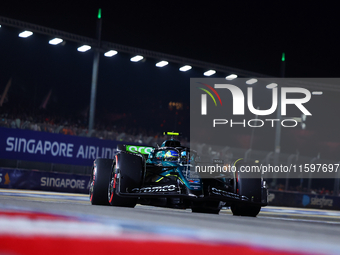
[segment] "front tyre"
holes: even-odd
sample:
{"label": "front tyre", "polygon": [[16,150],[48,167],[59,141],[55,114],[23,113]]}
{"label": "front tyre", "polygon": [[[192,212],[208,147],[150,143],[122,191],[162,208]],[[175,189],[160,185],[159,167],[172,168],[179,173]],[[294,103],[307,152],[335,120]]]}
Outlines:
{"label": "front tyre", "polygon": [[137,198],[121,197],[116,194],[116,191],[119,186],[119,178],[117,178],[119,173],[118,173],[115,162],[114,164],[111,173],[111,180],[108,187],[108,194],[107,192],[108,203],[113,206],[129,207],[134,208],[137,202]]}
{"label": "front tyre", "polygon": [[234,192],[242,198],[251,203],[236,203],[231,206],[231,210],[233,215],[240,216],[245,216],[256,217],[260,211],[261,207],[262,199],[262,193],[263,181],[260,173],[250,173],[242,171],[241,172],[242,166],[252,166],[252,164],[247,163],[240,159],[235,165],[237,169],[235,176],[234,183]]}
{"label": "front tyre", "polygon": [[90,196],[90,200],[92,205],[109,205],[108,199],[107,198],[108,190],[108,186],[109,186],[112,169],[113,163],[114,161],[111,159],[96,159],[94,162],[93,170],[91,179],[90,190],[89,189]]}

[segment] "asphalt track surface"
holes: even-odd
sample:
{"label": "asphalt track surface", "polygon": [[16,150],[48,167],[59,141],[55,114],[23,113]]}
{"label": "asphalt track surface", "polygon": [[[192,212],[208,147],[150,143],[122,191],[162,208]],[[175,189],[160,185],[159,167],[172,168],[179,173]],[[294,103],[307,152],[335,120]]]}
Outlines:
{"label": "asphalt track surface", "polygon": [[[199,242],[224,243],[231,243],[237,245],[245,245],[270,249],[276,249],[287,252],[301,252],[301,254],[340,254],[340,211],[302,209],[278,207],[264,207],[257,218],[233,216],[229,209],[224,209],[217,215],[192,213],[191,210],[182,210],[138,205],[134,208],[124,208],[105,206],[92,206],[87,195],[32,191],[0,189],[0,211],[5,212],[27,212],[52,214],[70,218],[75,218],[87,223],[96,224],[97,228],[90,229],[86,226],[75,225],[71,234],[94,235],[100,232],[105,235],[110,236],[114,231],[117,235],[117,229],[122,233],[139,236],[151,236],[164,239],[171,238],[179,240],[184,239],[191,239]],[[27,229],[20,223],[14,223],[9,220],[0,219],[0,234],[4,235],[13,234],[32,233],[39,228],[44,233],[48,233],[53,228],[57,232],[59,227],[48,227],[31,225]],[[64,234],[71,229],[64,228],[59,230]],[[79,234],[74,228],[78,229]]]}

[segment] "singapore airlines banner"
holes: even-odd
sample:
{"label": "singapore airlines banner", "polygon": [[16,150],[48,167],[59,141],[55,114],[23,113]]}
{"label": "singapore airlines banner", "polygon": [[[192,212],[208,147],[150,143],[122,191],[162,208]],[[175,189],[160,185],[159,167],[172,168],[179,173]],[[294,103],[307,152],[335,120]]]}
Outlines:
{"label": "singapore airlines banner", "polygon": [[46,172],[34,170],[13,169],[5,168],[0,168],[0,188],[7,189],[25,189],[32,190],[55,191],[60,192],[81,193],[88,194],[90,181],[90,176],[71,174],[62,173]]}
{"label": "singapore airlines banner", "polygon": [[96,158],[113,158],[116,152],[117,144],[121,142],[100,139],[49,133],[35,131],[7,128],[0,128],[0,159],[10,159],[30,161],[55,163],[59,164],[82,165],[91,165]]}

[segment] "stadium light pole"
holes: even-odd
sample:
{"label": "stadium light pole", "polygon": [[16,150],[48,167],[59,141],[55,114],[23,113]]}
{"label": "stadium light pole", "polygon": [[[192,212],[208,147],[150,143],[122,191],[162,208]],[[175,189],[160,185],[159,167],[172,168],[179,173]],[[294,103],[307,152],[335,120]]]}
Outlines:
{"label": "stadium light pole", "polygon": [[[277,124],[279,125],[276,125],[276,129],[275,144],[275,164],[279,163],[278,162],[278,158],[280,151],[280,147],[281,129],[281,124]],[[278,99],[277,116],[277,120],[278,118],[281,122],[281,94],[279,88],[278,90]],[[283,78],[285,77],[285,53],[282,53],[281,66],[280,76]],[[280,87],[278,84],[278,88]]]}
{"label": "stadium light pole", "polygon": [[[279,121],[279,122],[276,126],[275,138],[274,155],[274,166],[277,166],[279,163],[279,157],[281,150],[280,142],[281,140],[281,118],[282,120],[281,113],[281,101],[280,84],[278,84],[278,98],[277,115],[276,119],[280,120]],[[285,77],[285,53],[282,53],[281,64],[280,76],[283,78]],[[271,186],[275,186],[277,181],[277,178],[275,178],[277,176],[273,175],[275,176]]]}
{"label": "stadium light pole", "polygon": [[94,125],[95,114],[96,100],[97,82],[98,78],[98,74],[99,64],[100,54],[99,50],[101,46],[101,32],[102,24],[101,13],[101,9],[99,9],[98,12],[97,26],[96,33],[97,44],[97,48],[94,49],[94,54],[93,65],[92,76],[91,93],[90,100],[89,121],[88,135],[90,136],[92,132]]}

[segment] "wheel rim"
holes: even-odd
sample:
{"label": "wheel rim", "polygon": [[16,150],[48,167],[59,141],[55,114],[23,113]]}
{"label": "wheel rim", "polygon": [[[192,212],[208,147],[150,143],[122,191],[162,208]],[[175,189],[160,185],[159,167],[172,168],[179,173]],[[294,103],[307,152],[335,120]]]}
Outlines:
{"label": "wheel rim", "polygon": [[110,204],[112,201],[113,195],[113,191],[114,179],[115,178],[111,177],[111,180],[109,184],[108,191],[108,200]]}
{"label": "wheel rim", "polygon": [[111,172],[111,178],[108,189],[108,199],[109,203],[111,203],[113,198],[114,192],[114,186],[115,178],[114,174],[115,170],[115,166],[114,166],[112,171]]}
{"label": "wheel rim", "polygon": [[90,195],[90,201],[92,202],[93,195],[93,191],[95,179],[95,168],[93,168],[92,172],[92,176],[90,186],[90,193],[89,191]]}

